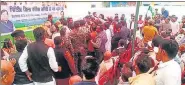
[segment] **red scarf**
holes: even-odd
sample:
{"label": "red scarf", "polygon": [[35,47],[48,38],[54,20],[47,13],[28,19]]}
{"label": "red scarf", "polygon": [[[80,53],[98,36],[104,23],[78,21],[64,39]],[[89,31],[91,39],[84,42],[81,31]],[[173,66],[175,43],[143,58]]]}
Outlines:
{"label": "red scarf", "polygon": [[114,34],[118,33],[122,30],[120,28],[116,28],[116,23],[113,23],[113,28]]}
{"label": "red scarf", "polygon": [[138,23],[138,24],[142,24],[144,21],[143,20],[139,20]]}
{"label": "red scarf", "polygon": [[94,43],[95,41],[95,37],[96,39],[97,34],[94,30],[93,33],[92,31],[90,35],[91,37],[91,38],[89,42],[88,43],[88,49],[91,53],[92,52],[94,51],[94,49],[93,45],[91,41],[92,39]]}

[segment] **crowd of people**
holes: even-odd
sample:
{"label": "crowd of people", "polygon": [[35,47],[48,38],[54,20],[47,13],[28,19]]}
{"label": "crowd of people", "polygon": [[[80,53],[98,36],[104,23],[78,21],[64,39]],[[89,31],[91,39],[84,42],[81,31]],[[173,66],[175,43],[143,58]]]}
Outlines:
{"label": "crowd of people", "polygon": [[[40,27],[34,28],[33,33],[35,39],[34,41],[28,40],[22,30],[16,30],[10,34],[16,43],[14,43],[8,38],[4,40],[2,49],[1,50],[1,78],[0,83],[3,85],[70,85],[184,85],[185,81],[185,72],[184,68],[185,62],[185,15],[180,23],[177,22],[177,16],[173,15],[169,15],[168,11],[162,8],[162,14],[157,13],[154,17],[145,16],[139,15],[138,22],[135,22],[135,15],[131,13],[131,19],[126,18],[124,14],[120,16],[116,13],[114,17],[113,16],[105,17],[102,13],[98,16],[96,12],[90,13],[82,19],[74,21],[71,17],[67,18],[63,17],[65,12],[61,11],[61,18],[54,23],[52,15],[48,15],[48,20]],[[134,29],[136,29],[140,35],[136,35],[136,39],[132,40],[134,37]],[[132,57],[132,42],[134,42],[134,54]],[[139,24],[137,28],[133,28],[135,24]]]}

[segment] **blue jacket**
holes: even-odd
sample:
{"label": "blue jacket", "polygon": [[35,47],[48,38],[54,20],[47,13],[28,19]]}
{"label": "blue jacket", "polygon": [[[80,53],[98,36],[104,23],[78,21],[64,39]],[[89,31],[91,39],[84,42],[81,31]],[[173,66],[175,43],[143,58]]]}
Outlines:
{"label": "blue jacket", "polygon": [[14,26],[12,22],[8,20],[7,23],[3,21],[0,21],[0,33],[9,33],[14,31]]}
{"label": "blue jacket", "polygon": [[166,19],[169,15],[169,12],[166,10],[165,9],[162,13],[162,14]]}

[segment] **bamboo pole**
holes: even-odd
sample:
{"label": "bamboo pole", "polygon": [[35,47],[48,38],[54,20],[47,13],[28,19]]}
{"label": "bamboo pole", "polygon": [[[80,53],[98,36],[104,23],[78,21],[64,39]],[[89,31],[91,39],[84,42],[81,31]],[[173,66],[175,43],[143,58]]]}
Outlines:
{"label": "bamboo pole", "polygon": [[135,43],[135,41],[134,43],[136,36],[136,32],[138,25],[137,23],[139,14],[139,9],[141,2],[139,1],[135,2],[137,3],[136,7],[135,18],[134,28],[133,32],[132,43],[132,58],[134,55],[134,51],[135,45],[134,47]]}

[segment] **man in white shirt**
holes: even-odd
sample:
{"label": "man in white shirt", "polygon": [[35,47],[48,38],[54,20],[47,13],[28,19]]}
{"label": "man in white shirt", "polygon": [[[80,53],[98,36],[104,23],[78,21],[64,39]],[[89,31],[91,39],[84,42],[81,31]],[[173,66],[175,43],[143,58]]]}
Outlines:
{"label": "man in white shirt", "polygon": [[181,85],[181,70],[180,65],[176,62],[174,60],[175,56],[176,57],[178,50],[178,43],[176,41],[172,40],[163,40],[162,44],[161,44],[156,57],[157,60],[162,62],[164,63],[160,63],[157,70],[155,74],[156,85]]}
{"label": "man in white shirt", "polygon": [[31,43],[27,46],[25,48],[18,62],[21,70],[26,73],[26,74],[29,79],[29,80],[33,80],[34,84],[37,85],[56,85],[55,80],[53,77],[53,71],[52,73],[51,68],[54,72],[61,71],[61,67],[58,67],[58,65],[56,61],[56,59],[53,48],[49,47],[44,44],[45,38],[45,30],[41,27],[39,27],[33,30],[33,32],[34,36],[36,40],[36,42]]}
{"label": "man in white shirt", "polygon": [[131,18],[132,19],[128,21],[127,27],[130,29],[134,29],[134,25],[135,21],[134,22],[135,16],[132,15]]}
{"label": "man in white shirt", "polygon": [[70,31],[71,33],[71,29],[69,29],[69,27],[67,25],[67,21],[65,19],[63,22],[63,27],[66,28],[66,35],[68,38]]}
{"label": "man in white shirt", "polygon": [[177,21],[177,17],[173,16],[170,23],[171,25],[172,31],[172,35],[175,35],[179,32],[180,28],[178,27],[180,27],[178,22],[175,21]]}
{"label": "man in white shirt", "polygon": [[111,34],[111,30],[109,28],[110,25],[107,23],[105,23],[105,29],[106,27],[105,31],[107,36],[107,41],[105,46],[106,50],[107,51],[111,51],[111,41],[112,37]]}
{"label": "man in white shirt", "polygon": [[111,32],[111,37],[115,36],[114,35],[113,27],[112,23],[109,27],[109,28]]}

